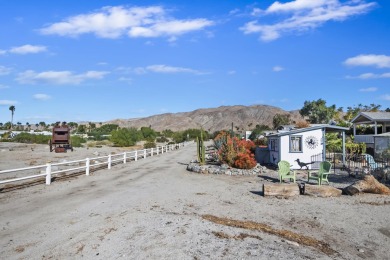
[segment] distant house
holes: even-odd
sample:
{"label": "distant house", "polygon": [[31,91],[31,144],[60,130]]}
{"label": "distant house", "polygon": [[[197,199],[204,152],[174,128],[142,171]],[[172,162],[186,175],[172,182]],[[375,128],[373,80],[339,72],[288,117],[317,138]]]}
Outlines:
{"label": "distant house", "polygon": [[[390,143],[390,135],[388,134],[390,131],[390,112],[360,112],[356,117],[351,120],[351,123],[353,123],[353,129],[354,141],[358,143],[365,143],[367,147],[367,152],[372,154],[372,155],[380,153],[389,148],[388,144]],[[356,135],[356,127],[359,125],[368,125],[373,127],[373,134],[369,135]]]}
{"label": "distant house", "polygon": [[[293,129],[289,131],[284,130],[274,134],[267,136],[268,140],[268,147],[270,159],[270,163],[275,164],[276,165],[279,161],[284,160],[289,162],[293,169],[299,169],[302,167],[298,164],[297,159],[301,162],[305,163],[310,163],[314,160],[318,162],[325,160],[326,148],[326,139],[325,134],[329,132],[337,132],[341,133],[343,141],[342,140],[343,148],[343,160],[345,163],[345,131],[350,130],[347,128],[325,124],[323,125],[317,125],[305,128]],[[309,164],[308,166],[309,170],[314,164]]]}

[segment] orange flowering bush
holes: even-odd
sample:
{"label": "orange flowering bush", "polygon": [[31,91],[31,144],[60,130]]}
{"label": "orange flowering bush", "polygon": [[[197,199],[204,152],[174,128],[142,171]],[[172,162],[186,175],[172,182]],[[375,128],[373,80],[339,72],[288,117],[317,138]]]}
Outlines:
{"label": "orange flowering bush", "polygon": [[255,145],[252,141],[241,140],[236,137],[231,137],[227,132],[222,132],[216,136],[214,140],[214,144],[218,152],[217,152],[220,162],[228,164],[229,166],[241,169],[250,169],[256,166],[257,163],[254,157],[252,150],[254,149]]}

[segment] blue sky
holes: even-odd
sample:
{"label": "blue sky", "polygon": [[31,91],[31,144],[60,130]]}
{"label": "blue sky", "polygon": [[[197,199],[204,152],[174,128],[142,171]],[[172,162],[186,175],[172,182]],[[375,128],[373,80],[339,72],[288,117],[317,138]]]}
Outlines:
{"label": "blue sky", "polygon": [[325,99],[328,105],[343,107],[359,105],[380,104],[383,109],[390,107],[390,1],[350,0],[242,1],[217,0],[213,1],[105,1],[44,1],[0,0],[0,122],[11,121],[10,105],[16,106],[14,122],[29,123],[65,121],[90,121],[101,122],[118,118],[135,118],[164,113],[186,112],[201,108],[208,108],[229,105],[248,105],[265,104],[280,107],[286,110],[301,109],[305,100]]}

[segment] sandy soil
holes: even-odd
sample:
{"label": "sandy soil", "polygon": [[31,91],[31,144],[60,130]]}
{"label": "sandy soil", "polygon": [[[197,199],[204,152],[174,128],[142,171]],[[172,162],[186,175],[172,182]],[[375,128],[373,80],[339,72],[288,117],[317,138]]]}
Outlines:
{"label": "sandy soil", "polygon": [[[196,157],[196,145],[190,144],[182,149],[130,163],[115,165],[111,170],[103,169],[95,172],[90,176],[81,175],[55,181],[49,186],[42,184],[16,189],[5,189],[0,194],[1,211],[0,218],[0,254],[2,259],[389,259],[390,243],[390,197],[375,195],[344,196],[337,198],[320,198],[301,196],[288,199],[266,198],[261,195],[263,182],[277,182],[277,172],[268,176],[239,176],[205,175],[188,172],[185,165]],[[0,170],[29,166],[34,159],[36,164],[71,158],[82,159],[94,153],[93,149],[76,149],[73,153],[57,154],[46,151],[47,147],[35,147],[32,154],[30,146],[11,149],[0,148]],[[109,150],[98,150],[102,155]]]}

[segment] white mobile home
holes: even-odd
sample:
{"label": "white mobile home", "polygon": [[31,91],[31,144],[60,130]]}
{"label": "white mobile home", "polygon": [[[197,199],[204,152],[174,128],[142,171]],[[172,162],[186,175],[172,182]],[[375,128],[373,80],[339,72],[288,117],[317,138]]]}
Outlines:
{"label": "white mobile home", "polygon": [[302,163],[308,163],[308,168],[311,169],[313,164],[312,158],[317,158],[316,161],[324,161],[326,152],[326,140],[325,133],[330,132],[340,132],[342,136],[343,152],[345,162],[345,132],[349,129],[332,125],[316,125],[310,127],[290,130],[281,132],[267,136],[268,138],[268,148],[270,152],[270,162],[276,165],[279,161],[284,160],[289,162],[293,169],[298,169],[303,168],[298,163],[298,161]]}

